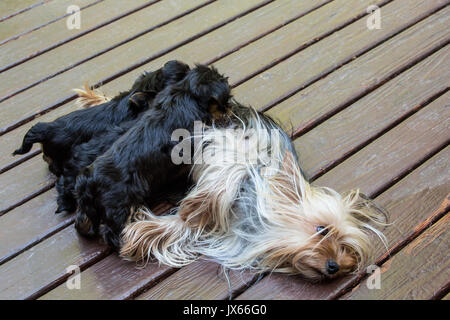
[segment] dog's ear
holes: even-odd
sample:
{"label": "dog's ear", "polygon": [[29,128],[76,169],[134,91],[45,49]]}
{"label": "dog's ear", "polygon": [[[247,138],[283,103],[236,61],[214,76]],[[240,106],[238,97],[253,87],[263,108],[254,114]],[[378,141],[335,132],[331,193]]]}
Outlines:
{"label": "dog's ear", "polygon": [[129,104],[130,108],[134,111],[139,112],[143,110],[147,107],[150,102],[151,98],[151,94],[150,93],[142,92],[137,92],[133,94],[132,94],[130,98],[129,99]]}

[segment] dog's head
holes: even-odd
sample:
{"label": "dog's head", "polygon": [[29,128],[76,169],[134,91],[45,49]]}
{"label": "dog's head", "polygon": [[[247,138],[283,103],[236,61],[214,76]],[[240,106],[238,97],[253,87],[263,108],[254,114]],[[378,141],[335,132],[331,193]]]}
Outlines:
{"label": "dog's head", "polygon": [[134,110],[138,111],[142,111],[148,108],[156,95],[166,87],[183,79],[190,69],[188,65],[176,60],[172,60],[168,62],[161,68],[153,72],[146,72],[139,77],[134,83],[131,89],[132,92],[128,98],[130,107]]}
{"label": "dog's head", "polygon": [[290,273],[298,273],[312,280],[321,280],[335,277],[355,271],[359,271],[366,266],[372,257],[373,243],[372,235],[378,236],[385,244],[385,239],[382,233],[375,228],[372,224],[385,225],[387,218],[386,212],[371,201],[357,190],[351,192],[346,196],[342,196],[332,189],[310,185],[302,176],[291,157],[286,157],[283,166],[282,174],[275,178],[277,182],[272,182],[277,206],[274,210],[277,216],[278,223],[281,227],[279,235],[269,248],[267,258],[272,266],[277,263],[279,270]]}
{"label": "dog's head", "polygon": [[198,64],[196,67],[189,71],[183,81],[184,88],[192,95],[204,105],[208,107],[209,111],[213,113],[217,112],[221,113],[225,113],[230,109],[229,102],[231,96],[231,92],[228,79],[219,73],[214,67],[210,67]]}

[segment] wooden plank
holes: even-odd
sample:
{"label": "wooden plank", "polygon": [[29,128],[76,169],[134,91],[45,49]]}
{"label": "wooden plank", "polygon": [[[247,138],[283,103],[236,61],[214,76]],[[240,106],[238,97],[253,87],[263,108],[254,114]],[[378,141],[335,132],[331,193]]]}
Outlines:
{"label": "wooden plank", "polygon": [[34,192],[45,187],[54,182],[54,178],[48,170],[48,164],[42,160],[40,156],[34,158],[19,165],[13,170],[8,171],[0,176],[0,184],[2,187],[0,190],[0,213],[29,195]]}
{"label": "wooden plank", "polygon": [[[366,143],[380,135],[395,124],[420,108],[424,102],[433,97],[437,92],[441,92],[450,86],[450,51],[444,48],[434,54],[350,106],[344,110],[295,140],[294,144],[298,150],[318,150],[318,152],[300,152],[300,158],[304,170],[313,177],[322,172],[328,171],[337,159],[342,159],[352,153]],[[352,73],[351,79],[359,78],[362,82],[372,76],[377,67],[382,67],[379,59],[369,61],[358,59],[344,70],[340,70],[330,76],[330,83],[336,84],[327,91],[330,98],[335,97],[336,104],[342,104],[341,98],[349,98],[345,91],[358,91],[357,87],[345,79],[341,82],[334,82],[335,78],[344,77]],[[387,47],[372,56],[382,58],[392,57],[394,51],[405,52],[398,47]],[[309,95],[298,102],[305,106],[311,104],[310,96],[315,102],[316,98]],[[331,106],[330,100],[322,98],[321,104],[313,105],[317,108]],[[292,118],[300,119],[298,111]],[[292,125],[298,128],[298,123],[293,120]],[[372,72],[366,71],[366,67],[371,68]]]}
{"label": "wooden plank", "polygon": [[[220,265],[211,261],[199,260],[186,267],[184,267],[143,294],[136,298],[140,300],[175,300],[184,299],[201,300],[206,299],[211,300],[224,299],[228,299],[235,290],[245,286],[253,277],[250,273],[231,271],[229,274],[230,287],[223,273]],[[194,282],[193,279],[199,279]],[[230,290],[223,290],[227,288]]]}
{"label": "wooden plank", "polygon": [[[390,3],[383,7],[383,28],[379,30],[368,30],[366,23],[367,18],[364,17],[347,27],[334,33],[325,39],[307,48],[278,64],[274,67],[252,78],[235,89],[235,95],[241,100],[258,108],[270,106],[295,92],[311,83],[320,79],[325,75],[379,44],[423,18],[427,16],[443,5],[442,1],[415,1],[399,0]],[[437,34],[430,33],[429,39],[419,39],[426,42],[425,46],[419,43],[420,48],[430,49],[443,43],[449,39],[449,34],[438,30],[448,30],[450,23],[448,18],[450,10],[446,7],[443,12],[438,12],[438,18],[434,17],[435,21]],[[280,115],[281,111],[286,112],[284,108],[280,107],[273,111]],[[402,61],[410,59],[414,50],[410,50],[409,54]],[[408,33],[409,37],[417,39],[414,34]],[[376,83],[366,83],[366,87],[370,87]],[[231,70],[241,70],[238,66]],[[396,45],[401,47],[401,42]],[[401,37],[402,41],[407,40]],[[332,98],[331,103],[335,102]]]}
{"label": "wooden plank", "polygon": [[80,7],[80,9],[84,7],[93,4],[99,0],[59,0],[49,2],[21,14],[20,18],[14,19],[9,19],[3,22],[0,31],[0,45],[18,38],[22,34],[30,33],[33,29],[38,28],[50,23],[56,19],[62,19],[67,13],[67,8],[71,5],[76,5]]}
{"label": "wooden plank", "polygon": [[[293,128],[298,134],[309,129],[319,119],[325,118],[337,111],[348,103],[356,100],[374,87],[379,85],[406,67],[413,61],[434,47],[441,45],[443,41],[448,41],[448,36],[441,33],[440,40],[432,41],[423,47],[419,44],[420,50],[416,56],[415,51],[408,49],[414,46],[425,37],[431,36],[427,33],[421,35],[421,30],[434,27],[441,30],[448,28],[449,20],[445,17],[448,13],[448,7],[442,11],[432,16],[383,44],[336,72],[306,88],[268,111],[269,114],[274,115],[282,119],[290,119],[293,124]],[[332,92],[328,99],[324,99],[322,95],[317,95],[316,92]],[[358,74],[358,79],[352,76]],[[396,54],[402,53],[401,58]]]}
{"label": "wooden plank", "polygon": [[56,206],[56,191],[52,189],[16,208],[7,214],[0,217],[0,230],[2,230],[0,237],[0,264],[9,259],[29,246],[52,233],[59,230],[73,221],[73,215],[55,215]]}
{"label": "wooden plank", "polygon": [[[187,11],[207,2],[207,0],[200,0],[188,1],[176,0],[171,2],[161,1],[110,24],[106,27],[102,28],[96,30],[29,61],[21,65],[4,72],[0,74],[0,97],[8,96],[51,75],[57,73],[101,52],[137,35],[145,30],[149,30]],[[128,2],[128,6],[127,10],[134,8],[134,3]],[[41,68],[43,64],[47,68]]]}
{"label": "wooden plank", "polygon": [[351,293],[343,297],[344,299],[361,300],[420,300],[431,299],[442,287],[446,285],[450,278],[450,234],[448,231],[450,220],[450,215],[447,214],[435,224],[428,229],[421,235],[381,266],[380,283],[380,289],[369,289],[365,282],[354,288]]}
{"label": "wooden plank", "polygon": [[[179,287],[183,289],[180,289],[177,297],[182,297],[181,292],[184,292],[186,295],[188,297],[192,291],[191,289],[192,287],[196,287],[197,285],[196,281],[202,282],[203,281],[205,277],[210,277],[212,280],[212,282],[207,285],[204,286],[204,288],[208,288],[209,286],[216,285],[214,281],[218,281],[217,278],[211,277],[213,276],[208,275],[206,271],[199,271],[201,272],[195,271],[197,272],[189,272],[191,276],[191,283],[190,281],[191,288],[187,285]],[[178,287],[176,285],[172,283],[171,278],[173,277],[170,277],[160,284],[161,286],[165,283],[167,283],[174,287]],[[405,45],[404,51],[400,51],[398,47],[396,47],[396,50],[401,52],[405,54],[411,50],[406,46]],[[365,70],[361,70],[363,71],[360,73],[354,74],[355,79],[359,78],[363,75]],[[328,156],[329,157],[332,159],[340,159],[338,158],[334,158],[334,154],[332,153],[328,153],[330,154],[325,154],[324,157]],[[287,115],[284,119],[284,123],[288,122],[291,117]],[[187,266],[189,267],[183,268],[184,272],[188,273],[188,271],[190,267],[191,266]],[[443,28],[441,32],[441,36],[446,33],[445,28]],[[382,49],[387,50],[388,45],[392,44],[390,42]],[[419,44],[416,52],[420,52],[421,49]],[[222,290],[224,291],[228,289],[227,287],[223,286],[222,285]],[[205,292],[205,295],[202,297],[208,297],[209,292]],[[418,41],[421,42],[426,48],[426,43],[422,41]],[[434,25],[441,26],[440,22]],[[311,161],[314,160],[314,156],[311,156]],[[422,28],[424,27],[420,24],[418,28]],[[425,34],[427,35],[423,37],[425,37],[429,38],[429,34]],[[360,135],[356,135],[356,141],[359,136]],[[398,11],[402,8],[398,7],[397,9]],[[200,291],[195,294],[200,295]],[[414,29],[414,33],[418,30]],[[316,148],[312,148],[312,150],[316,150]],[[164,291],[169,292],[169,289]],[[379,54],[379,51],[377,51],[377,54]],[[312,155],[315,152],[311,152]],[[300,150],[300,155],[302,154]],[[433,32],[429,33],[433,34]],[[388,119],[392,120],[392,118]],[[309,174],[307,170],[306,172]],[[161,298],[161,296],[157,297]],[[240,89],[240,87],[237,88]],[[326,51],[328,50],[323,50]],[[347,87],[350,88],[352,87]]]}
{"label": "wooden plank", "polygon": [[[127,43],[92,60],[54,78],[28,90],[26,94],[20,94],[0,104],[0,126],[6,125],[44,109],[50,104],[65,98],[69,93],[72,97],[72,89],[81,85],[87,81],[94,83],[141,60],[148,55],[178,44],[190,37],[194,37],[201,32],[209,29],[222,22],[223,23],[241,14],[245,11],[260,6],[270,0],[253,0],[244,1],[235,0],[215,2],[154,31]],[[130,87],[130,81],[125,86]]]}
{"label": "wooden plank", "polygon": [[[106,22],[111,20],[131,9],[136,8],[146,3],[150,2],[150,0],[135,0],[131,6],[128,1],[114,0],[105,0],[98,4],[82,11],[82,21],[81,29],[68,30],[65,19],[61,20],[29,34],[23,36],[15,41],[9,42],[2,46],[2,57],[0,67],[1,69],[18,61],[34,55],[47,48],[72,37],[76,37],[83,34],[90,29],[95,28]],[[52,4],[59,1],[52,1],[42,7]],[[34,10],[30,10],[30,15],[33,15]],[[20,16],[14,19],[21,20]]]}
{"label": "wooden plank", "polygon": [[[370,196],[376,193],[381,186],[391,181],[409,169],[423,157],[430,153],[430,150],[445,141],[445,129],[449,121],[440,121],[448,116],[448,109],[449,93],[438,99],[416,114],[320,178],[316,183],[334,188],[341,192],[357,187]],[[385,207],[389,211],[391,222],[396,222],[393,226],[383,230],[391,246],[412,234],[417,225],[432,215],[448,192],[450,185],[447,173],[450,166],[450,148],[446,148],[411,174],[377,198],[376,202]],[[332,282],[318,285],[312,284],[295,277],[284,277],[276,274],[264,279],[243,293],[238,299],[323,299],[332,297],[356,279],[350,276]],[[377,256],[382,255],[386,251],[381,244],[377,244]],[[366,171],[371,171],[370,177],[366,175]]]}
{"label": "wooden plank", "polygon": [[42,242],[10,261],[0,267],[0,299],[22,299],[31,298],[44,291],[50,286],[64,281],[69,277],[66,268],[73,265],[82,268],[95,257],[99,258],[107,252],[105,247],[100,245],[93,241],[90,241],[78,236],[74,228],[70,226],[52,237]]}
{"label": "wooden plank", "polygon": [[6,21],[7,20],[22,13],[37,7],[45,3],[43,0],[5,0],[0,2],[0,22]]}
{"label": "wooden plank", "polygon": [[79,290],[69,290],[65,284],[63,284],[39,298],[45,300],[121,300],[131,298],[135,292],[143,287],[151,285],[161,277],[171,272],[170,268],[164,266],[160,267],[157,263],[150,263],[144,268],[138,268],[134,262],[125,261],[117,256],[116,254],[112,254],[81,273],[81,286]]}

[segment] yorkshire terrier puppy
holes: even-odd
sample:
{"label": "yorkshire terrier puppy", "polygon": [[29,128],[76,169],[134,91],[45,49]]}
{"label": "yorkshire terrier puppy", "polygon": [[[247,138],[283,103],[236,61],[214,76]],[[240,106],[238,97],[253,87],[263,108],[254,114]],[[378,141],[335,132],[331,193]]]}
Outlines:
{"label": "yorkshire terrier puppy", "polygon": [[372,246],[370,234],[374,234],[383,239],[383,235],[370,222],[383,225],[385,213],[357,191],[353,191],[344,197],[329,188],[311,185],[301,172],[293,146],[289,137],[272,119],[254,109],[243,107],[236,103],[232,110],[236,117],[223,127],[214,126],[204,131],[201,145],[196,150],[192,173],[194,186],[172,214],[157,216],[145,209],[138,211],[134,220],[124,228],[120,255],[131,260],[146,261],[152,256],[168,266],[181,267],[195,261],[201,254],[231,269],[246,269],[257,272],[272,271],[291,274],[300,274],[313,281],[331,278],[359,269],[368,262]]}
{"label": "yorkshire terrier puppy", "polygon": [[[43,159],[49,163],[49,170],[57,176],[63,175],[64,164],[72,156],[72,146],[89,141],[95,135],[123,122],[136,119],[139,114],[148,109],[149,105],[156,94],[160,91],[169,83],[182,77],[190,68],[186,65],[177,61],[169,61],[163,68],[151,73],[146,73],[139,77],[130,90],[122,93],[112,99],[94,107],[77,110],[61,117],[52,122],[40,122],[35,125],[26,133],[21,147],[15,151],[12,155],[24,154],[30,151],[34,143],[42,143]],[[92,92],[88,90],[81,95],[81,100],[92,100]],[[102,102],[101,98],[97,101]]]}
{"label": "yorkshire terrier puppy", "polygon": [[[74,212],[76,209],[76,202],[74,193],[76,177],[81,169],[91,164],[95,159],[106,151],[115,141],[138,121],[143,113],[142,111],[148,109],[151,104],[154,97],[159,92],[167,86],[182,80],[190,68],[186,65],[177,61],[169,61],[162,69],[149,73],[145,73],[138,78],[130,91],[135,93],[130,97],[130,105],[135,106],[140,106],[136,113],[135,117],[131,119],[125,117],[118,123],[111,123],[107,126],[103,127],[103,132],[98,129],[93,136],[87,141],[80,143],[74,143],[70,151],[71,156],[64,161],[62,173],[58,178],[56,184],[56,189],[58,193],[57,201],[58,205],[56,213],[65,212]],[[92,92],[89,96],[85,95],[82,96],[84,105],[88,105],[92,106],[102,99]]]}
{"label": "yorkshire terrier puppy", "polygon": [[213,68],[198,65],[187,73],[184,79],[167,87],[157,94],[151,107],[138,122],[117,140],[104,154],[99,157],[77,177],[76,188],[76,195],[78,202],[78,208],[75,226],[80,233],[87,236],[96,236],[102,223],[101,233],[106,243],[116,249],[120,247],[120,235],[132,209],[143,205],[149,196],[168,185],[176,178],[189,172],[183,164],[175,164],[171,157],[172,147],[178,143],[171,140],[174,130],[182,128],[192,133],[195,120],[211,124],[215,118],[227,113],[230,90],[228,81]]}

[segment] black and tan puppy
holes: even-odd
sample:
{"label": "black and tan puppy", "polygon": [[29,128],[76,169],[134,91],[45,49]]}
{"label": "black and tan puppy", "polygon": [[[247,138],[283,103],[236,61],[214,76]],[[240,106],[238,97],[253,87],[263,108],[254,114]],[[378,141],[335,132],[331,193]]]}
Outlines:
{"label": "black and tan puppy", "polygon": [[131,209],[145,204],[146,199],[168,185],[186,169],[186,165],[175,165],[171,158],[171,151],[178,142],[171,141],[171,137],[174,130],[182,128],[192,133],[195,120],[210,124],[216,116],[227,112],[230,93],[228,81],[213,68],[199,65],[189,71],[183,80],[162,90],[156,97],[151,107],[136,124],[117,140],[103,155],[99,157],[77,177],[76,190],[78,209],[75,226],[80,233],[87,236],[96,236],[102,223],[101,233],[106,243],[117,250],[120,245],[120,234],[130,214]]}
{"label": "black and tan puppy", "polygon": [[92,137],[126,121],[136,119],[143,111],[147,110],[153,98],[169,83],[175,82],[182,78],[190,68],[186,65],[177,61],[170,61],[157,71],[141,75],[129,91],[121,93],[110,101],[94,107],[75,111],[59,118],[52,122],[41,122],[36,124],[26,133],[21,147],[15,151],[13,155],[28,153],[34,143],[42,143],[43,159],[49,163],[49,170],[57,176],[63,174],[65,162],[72,156],[72,148],[76,145],[89,141]]}

